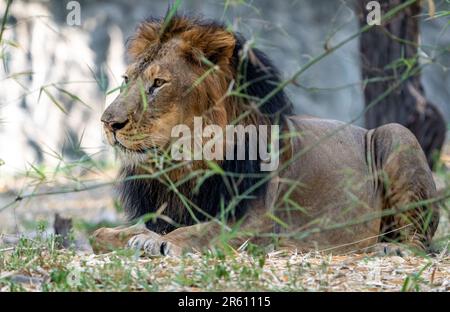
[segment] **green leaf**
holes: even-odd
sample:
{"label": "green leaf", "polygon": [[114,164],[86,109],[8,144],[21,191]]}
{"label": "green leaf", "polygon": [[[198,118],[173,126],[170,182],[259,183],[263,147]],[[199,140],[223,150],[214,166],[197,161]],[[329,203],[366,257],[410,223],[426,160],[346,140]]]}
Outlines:
{"label": "green leaf", "polygon": [[32,164],[30,162],[29,164],[33,170],[37,173],[41,180],[45,180],[46,178],[46,176],[44,172]]}
{"label": "green leaf", "polygon": [[56,89],[70,97],[73,100],[79,102],[85,106],[90,109],[93,109],[89,105],[82,100],[76,95],[66,90],[55,85],[54,86]]}
{"label": "green leaf", "polygon": [[63,105],[55,98],[54,97],[45,87],[42,87],[40,90],[40,92],[38,98],[38,103],[42,92],[44,92],[49,98],[64,114],[68,114]]}
{"label": "green leaf", "polygon": [[279,218],[273,214],[271,213],[267,213],[267,216],[280,225],[285,228],[288,228],[288,224],[283,221]]}
{"label": "green leaf", "polygon": [[19,48],[20,46],[18,42],[10,40],[3,40],[3,42],[2,43],[6,45],[8,45],[15,48]]}
{"label": "green leaf", "polygon": [[175,16],[178,9],[181,4],[181,0],[176,0],[172,7],[171,6],[165,17],[163,27],[161,27],[160,34],[163,34],[166,28],[169,24],[173,17]]}
{"label": "green leaf", "polygon": [[3,42],[3,35],[4,31],[6,28],[6,24],[8,17],[10,7],[12,3],[12,0],[7,0],[6,7],[2,20],[2,22],[0,28],[0,44],[4,43]]}
{"label": "green leaf", "polygon": [[215,173],[222,175],[225,175],[225,172],[216,162],[210,161],[207,162],[209,168]]}
{"label": "green leaf", "polygon": [[139,80],[139,84],[138,82],[141,98],[141,99],[143,106],[143,111],[145,112],[147,110],[148,106],[148,100],[147,96],[146,91],[141,80]]}
{"label": "green leaf", "polygon": [[194,81],[192,85],[185,93],[185,95],[189,94],[191,92],[198,86],[211,74],[215,71],[218,70],[218,67],[214,65],[214,66],[211,67],[206,71],[198,78]]}
{"label": "green leaf", "polygon": [[102,68],[100,68],[100,77],[97,77],[95,70],[88,65],[89,66],[87,66],[98,86],[101,91],[106,94],[108,92],[107,88],[108,88],[107,84],[108,84],[106,77]]}
{"label": "green leaf", "polygon": [[106,92],[106,95],[109,95],[117,91],[122,89],[124,87],[121,85],[119,86],[114,88]]}

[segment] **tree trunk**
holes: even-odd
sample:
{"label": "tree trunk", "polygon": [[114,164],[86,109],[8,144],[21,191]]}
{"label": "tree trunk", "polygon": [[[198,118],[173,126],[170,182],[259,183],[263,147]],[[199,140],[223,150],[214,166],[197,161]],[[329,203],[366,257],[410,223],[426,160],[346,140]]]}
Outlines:
{"label": "tree trunk", "polygon": [[[416,73],[407,78],[397,87],[379,102],[367,109],[365,116],[366,127],[370,129],[384,124],[394,122],[402,124],[411,130],[416,136],[426,155],[429,164],[432,169],[438,159],[445,139],[446,129],[446,124],[442,115],[436,107],[425,99],[423,88],[420,81],[420,76],[418,52],[419,40],[419,16],[421,12],[420,2],[418,1],[399,13],[386,23],[379,26],[375,26],[361,35],[360,42],[362,77],[369,80],[364,89],[366,107],[382,94],[400,82],[411,71]],[[382,15],[404,2],[403,0],[380,0]],[[358,0],[360,23],[361,27],[365,26],[367,13],[366,4],[371,0]]]}

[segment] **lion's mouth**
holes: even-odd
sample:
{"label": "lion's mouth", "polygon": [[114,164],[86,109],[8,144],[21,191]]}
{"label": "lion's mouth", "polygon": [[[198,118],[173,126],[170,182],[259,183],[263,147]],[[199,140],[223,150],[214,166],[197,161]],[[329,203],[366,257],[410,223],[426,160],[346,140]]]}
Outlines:
{"label": "lion's mouth", "polygon": [[146,155],[150,153],[154,155],[159,155],[160,153],[160,149],[155,146],[154,146],[147,148],[132,149],[127,147],[118,140],[114,134],[113,137],[113,146],[118,148],[121,151],[127,154],[131,153],[140,154],[146,154]]}
{"label": "lion's mouth", "polygon": [[115,133],[113,133],[113,143],[112,145],[117,148],[121,151],[125,153],[129,153],[131,152],[141,154],[145,154],[147,151],[147,149],[132,149],[127,147],[118,140]]}
{"label": "lion's mouth", "polygon": [[118,148],[121,150],[121,151],[130,153],[129,152],[141,154],[145,154],[150,150],[146,148],[144,149],[132,149],[128,148],[124,145],[121,143],[116,139],[114,143],[114,146]]}
{"label": "lion's mouth", "polygon": [[121,151],[128,152],[126,151],[131,151],[131,150],[122,144],[116,139],[113,145],[114,146],[121,150]]}

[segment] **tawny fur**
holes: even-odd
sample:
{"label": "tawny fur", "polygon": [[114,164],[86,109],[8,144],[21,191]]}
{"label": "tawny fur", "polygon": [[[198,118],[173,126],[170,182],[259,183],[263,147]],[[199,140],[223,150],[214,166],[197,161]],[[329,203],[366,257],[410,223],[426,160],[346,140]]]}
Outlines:
{"label": "tawny fur", "polygon": [[[196,250],[217,246],[227,229],[239,223],[240,231],[228,237],[230,245],[237,247],[247,240],[263,245],[275,242],[277,246],[302,250],[318,249],[339,252],[364,249],[384,240],[396,240],[423,250],[427,248],[437,227],[438,213],[437,203],[414,204],[435,196],[435,186],[423,153],[415,138],[407,129],[395,124],[387,125],[370,131],[338,122],[290,115],[289,103],[281,89],[277,95],[284,97],[272,99],[266,106],[255,107],[258,99],[229,95],[239,84],[239,56],[263,73],[267,72],[270,78],[279,79],[274,68],[258,61],[259,50],[251,50],[244,56],[240,36],[229,32],[221,25],[177,16],[168,23],[161,20],[152,20],[142,23],[130,42],[128,51],[131,59],[126,75],[129,81],[121,95],[107,108],[102,117],[109,143],[121,145],[124,168],[135,174],[153,174],[159,170],[152,158],[141,152],[151,149],[161,152],[169,150],[171,142],[171,129],[178,124],[193,125],[194,116],[202,116],[207,124],[216,124],[224,127],[241,116],[240,125],[263,125],[280,124],[285,135],[280,170],[271,174],[262,191],[256,194],[256,198],[249,200],[242,216],[227,220],[227,225],[205,217],[199,225],[188,218],[188,213],[173,193],[166,193],[154,202],[161,204],[163,213],[183,224],[169,233],[158,232],[140,228],[99,229],[94,233],[95,251],[101,252],[124,246],[130,239],[133,245],[145,249],[151,254],[179,254],[183,251]],[[167,174],[169,184],[181,181],[196,170],[209,168],[204,161],[194,161]],[[156,79],[164,79],[164,84],[146,105],[142,105],[142,89],[147,90]],[[113,123],[125,125],[121,130],[110,131]],[[205,193],[196,197],[213,198],[220,195]],[[261,99],[271,93],[267,90],[256,95]],[[195,189],[193,185],[187,187],[184,195],[190,198],[189,190]],[[142,181],[140,185],[143,191],[146,183],[155,183]],[[142,201],[148,196],[159,196],[144,193]],[[218,161],[219,167],[230,163]],[[156,212],[161,207],[152,207]]]}

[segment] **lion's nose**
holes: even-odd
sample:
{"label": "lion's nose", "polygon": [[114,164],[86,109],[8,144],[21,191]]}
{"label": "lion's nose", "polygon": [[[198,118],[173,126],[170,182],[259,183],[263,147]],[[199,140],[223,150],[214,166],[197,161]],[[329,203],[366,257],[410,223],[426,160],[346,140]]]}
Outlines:
{"label": "lion's nose", "polygon": [[104,123],[107,128],[114,132],[115,131],[117,131],[123,128],[128,124],[129,120],[127,119],[124,121],[112,120],[102,119],[101,121]]}
{"label": "lion's nose", "polygon": [[129,120],[128,116],[121,106],[121,102],[114,101],[103,113],[100,120],[104,123],[105,127],[114,132],[122,129],[128,124]]}

